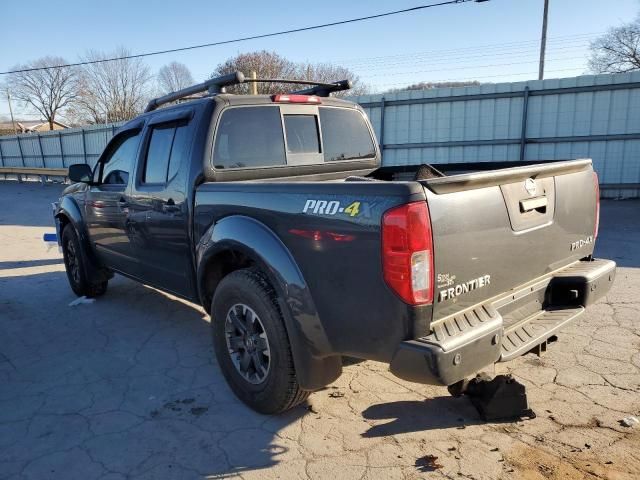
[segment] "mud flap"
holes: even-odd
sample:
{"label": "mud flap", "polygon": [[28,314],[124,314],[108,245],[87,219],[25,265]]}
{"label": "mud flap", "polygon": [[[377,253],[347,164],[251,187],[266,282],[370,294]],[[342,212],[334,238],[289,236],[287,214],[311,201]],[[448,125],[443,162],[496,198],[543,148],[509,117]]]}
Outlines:
{"label": "mud flap", "polygon": [[506,420],[512,420],[526,418],[532,419],[536,417],[535,413],[529,408],[526,393],[525,386],[517,381],[510,375],[499,375],[492,379],[485,375],[479,375],[468,382],[464,391],[485,421]]}

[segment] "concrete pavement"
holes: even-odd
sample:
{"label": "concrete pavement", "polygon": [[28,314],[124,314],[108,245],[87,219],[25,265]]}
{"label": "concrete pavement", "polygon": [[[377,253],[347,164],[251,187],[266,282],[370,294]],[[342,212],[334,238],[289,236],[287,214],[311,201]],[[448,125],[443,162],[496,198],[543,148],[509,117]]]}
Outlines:
{"label": "concrete pavement", "polygon": [[329,388],[312,394],[308,403],[284,415],[269,417],[254,413],[237,400],[226,385],[212,355],[208,319],[201,308],[118,276],[110,282],[108,294],[92,303],[69,307],[75,297],[68,286],[58,250],[45,251],[41,233],[53,231],[49,205],[59,194],[61,186],[0,182],[0,449],[0,479],[5,479],[244,478],[327,478],[336,479],[419,478],[631,479],[640,477],[640,427],[628,428],[618,423],[623,417],[640,414],[640,201],[603,202],[598,252],[617,261],[620,267],[613,291],[565,332],[542,359],[529,355],[496,367],[496,373],[511,372],[526,385],[537,419],[512,423],[483,423],[467,399],[450,398],[444,388],[410,384],[391,376],[383,363],[367,362],[346,366],[343,376]]}

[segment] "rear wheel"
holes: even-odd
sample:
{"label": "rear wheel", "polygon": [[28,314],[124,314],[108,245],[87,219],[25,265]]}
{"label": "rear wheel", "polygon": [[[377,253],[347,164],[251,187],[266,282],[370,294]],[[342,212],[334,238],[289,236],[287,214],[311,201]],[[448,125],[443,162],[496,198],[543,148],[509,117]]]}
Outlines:
{"label": "rear wheel", "polygon": [[282,315],[278,306],[274,290],[263,276],[255,270],[238,270],[225,277],[216,289],[211,308],[213,338],[216,355],[222,372],[233,391],[243,402],[260,413],[270,414],[283,412],[297,405],[306,399],[311,392],[302,390],[298,384],[290,346]]}
{"label": "rear wheel", "polygon": [[72,226],[66,226],[63,231],[62,236],[62,247],[65,267],[69,283],[75,294],[79,296],[95,297],[103,295],[107,291],[108,280],[98,281],[92,280],[87,273],[86,255]]}

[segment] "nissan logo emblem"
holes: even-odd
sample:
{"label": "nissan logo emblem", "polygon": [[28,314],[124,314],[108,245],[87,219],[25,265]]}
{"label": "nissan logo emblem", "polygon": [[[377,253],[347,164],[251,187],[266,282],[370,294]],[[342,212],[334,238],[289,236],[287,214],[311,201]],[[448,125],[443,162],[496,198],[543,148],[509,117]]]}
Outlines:
{"label": "nissan logo emblem", "polygon": [[525,189],[530,196],[534,196],[535,195],[537,191],[537,187],[535,182],[532,178],[528,178],[527,180],[526,178],[524,185]]}

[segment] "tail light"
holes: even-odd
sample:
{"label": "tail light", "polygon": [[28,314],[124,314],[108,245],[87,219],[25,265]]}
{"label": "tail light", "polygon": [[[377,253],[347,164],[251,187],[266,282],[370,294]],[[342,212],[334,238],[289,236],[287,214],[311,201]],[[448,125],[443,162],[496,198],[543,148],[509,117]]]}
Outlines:
{"label": "tail light", "polygon": [[414,305],[433,303],[433,244],[430,217],[426,202],[422,201],[406,204],[389,210],[384,214],[382,224],[382,251],[384,279],[388,286],[402,298],[404,302]]}
{"label": "tail light", "polygon": [[600,198],[599,183],[599,179],[597,174],[595,171],[593,172],[594,186],[596,201],[595,217],[594,234],[594,239],[597,237],[599,228],[600,210]]}
{"label": "tail light", "polygon": [[293,94],[277,94],[272,97],[272,101],[279,103],[293,103],[316,104],[320,104],[322,103],[319,97],[313,95]]}

